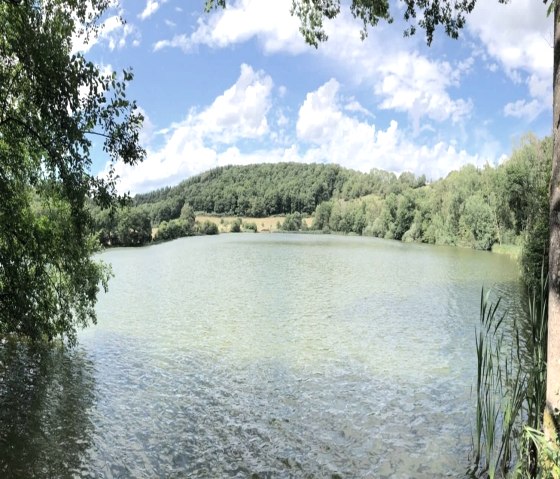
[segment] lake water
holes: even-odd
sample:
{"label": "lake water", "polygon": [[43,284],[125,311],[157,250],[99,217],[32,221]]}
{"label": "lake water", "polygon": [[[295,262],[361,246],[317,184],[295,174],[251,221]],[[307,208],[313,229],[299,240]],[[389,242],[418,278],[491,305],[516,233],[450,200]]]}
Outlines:
{"label": "lake water", "polygon": [[100,256],[113,266],[115,277],[97,305],[99,324],[80,333],[80,345],[72,351],[48,350],[31,353],[23,346],[0,346],[0,472],[1,477],[172,477],[217,478],[223,477],[284,478],[427,478],[463,476],[468,465],[474,402],[469,394],[476,367],[474,333],[478,318],[481,286],[490,287],[515,311],[521,296],[516,264],[506,257],[467,250],[334,235],[233,234],[214,237],[194,237],[138,249],[112,249]]}

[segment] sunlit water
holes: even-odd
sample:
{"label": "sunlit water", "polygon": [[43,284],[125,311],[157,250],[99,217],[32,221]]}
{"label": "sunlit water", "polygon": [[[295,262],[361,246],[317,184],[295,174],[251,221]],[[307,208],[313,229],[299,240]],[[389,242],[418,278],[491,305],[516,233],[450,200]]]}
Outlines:
{"label": "sunlit water", "polygon": [[354,477],[428,478],[463,475],[468,465],[473,407],[470,390],[475,371],[474,332],[478,317],[481,286],[492,287],[516,311],[520,295],[516,264],[504,257],[488,253],[354,237],[268,234],[185,238],[170,243],[138,249],[116,249],[105,252],[101,259],[112,264],[115,276],[98,305],[99,324],[80,334],[80,346],[72,351],[29,352],[23,347],[0,347],[0,477],[192,477],[317,478]]}

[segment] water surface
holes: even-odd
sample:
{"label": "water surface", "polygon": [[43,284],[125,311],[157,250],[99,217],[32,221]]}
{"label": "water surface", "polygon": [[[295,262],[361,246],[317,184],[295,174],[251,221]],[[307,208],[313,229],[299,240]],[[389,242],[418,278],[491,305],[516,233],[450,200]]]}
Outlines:
{"label": "water surface", "polygon": [[116,276],[98,305],[99,324],[80,334],[80,346],[74,351],[32,353],[2,348],[5,379],[0,383],[0,472],[9,477],[52,476],[55,470],[60,477],[315,477],[428,478],[463,475],[468,463],[472,409],[470,389],[475,370],[474,329],[478,320],[480,287],[492,287],[515,311],[520,294],[516,264],[505,257],[482,252],[355,237],[269,234],[187,238],[139,249],[113,249],[100,256],[112,266]]}

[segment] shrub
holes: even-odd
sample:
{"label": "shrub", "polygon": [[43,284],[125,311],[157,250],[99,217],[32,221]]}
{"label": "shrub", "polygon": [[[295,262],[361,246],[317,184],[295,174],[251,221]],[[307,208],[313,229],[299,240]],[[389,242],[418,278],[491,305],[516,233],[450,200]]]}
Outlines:
{"label": "shrub", "polygon": [[214,223],[209,220],[206,220],[201,223],[199,222],[196,223],[195,228],[197,234],[204,235],[215,235],[219,233],[218,225]]}
{"label": "shrub", "polygon": [[285,218],[284,221],[280,227],[283,231],[298,231],[302,229],[302,215],[297,212],[292,214],[288,214]]}
{"label": "shrub", "polygon": [[232,223],[230,227],[230,232],[234,233],[238,233],[241,232],[242,220],[241,218],[236,218]]}
{"label": "shrub", "polygon": [[257,228],[257,224],[253,222],[249,222],[244,224],[244,229],[250,231],[252,231],[256,233],[258,231]]}

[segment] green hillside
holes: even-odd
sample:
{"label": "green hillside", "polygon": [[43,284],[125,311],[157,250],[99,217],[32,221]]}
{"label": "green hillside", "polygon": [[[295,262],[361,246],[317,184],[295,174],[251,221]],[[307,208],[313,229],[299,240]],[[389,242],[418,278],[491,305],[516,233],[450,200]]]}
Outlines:
{"label": "green hillside", "polygon": [[534,269],[546,254],[548,231],[548,189],[552,151],[551,138],[540,140],[528,135],[507,161],[497,167],[478,168],[468,165],[440,180],[427,184],[425,178],[406,173],[399,175],[379,170],[363,173],[343,168],[337,165],[286,163],[220,167],[190,178],[175,186],[161,189],[134,197],[131,206],[115,214],[93,207],[92,214],[101,242],[108,245],[140,245],[151,240],[152,227],[158,229],[157,239],[167,239],[194,234],[217,233],[215,224],[195,222],[195,214],[261,217],[287,214],[283,227],[288,230],[306,228],[301,216],[313,216],[312,228],[325,232],[353,233],[397,240],[453,245],[488,250],[495,244],[515,244],[523,247],[523,264],[526,271]]}
{"label": "green hillside", "polygon": [[[162,189],[135,197],[135,205],[159,205],[162,209],[159,220],[168,219],[167,211],[172,210],[176,213],[185,202],[189,203],[195,211],[216,214],[260,217],[298,212],[308,214],[312,214],[320,203],[334,198],[352,199],[371,194],[383,195],[400,183],[394,174],[376,170],[366,174],[329,164],[276,163],[241,166],[230,166],[217,168],[188,179],[175,187]],[[401,181],[417,181],[412,175],[403,175]]]}

